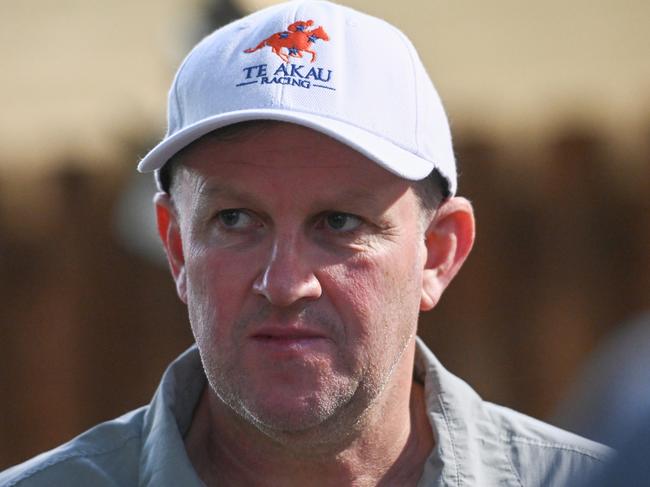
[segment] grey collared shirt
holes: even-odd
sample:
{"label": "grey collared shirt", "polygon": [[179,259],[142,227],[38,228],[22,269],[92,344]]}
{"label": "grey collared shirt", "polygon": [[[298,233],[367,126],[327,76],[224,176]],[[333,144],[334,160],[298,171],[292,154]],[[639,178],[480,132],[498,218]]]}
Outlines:
{"label": "grey collared shirt", "polygon": [[419,339],[415,365],[415,378],[424,384],[429,418],[436,441],[436,446],[428,459],[418,487],[441,486],[498,486],[529,487],[573,486],[600,467],[613,454],[609,448],[507,408],[482,400],[469,385],[446,370]]}
{"label": "grey collared shirt", "polygon": [[[429,420],[437,443],[426,463],[419,487],[440,486],[571,486],[598,467],[611,454],[608,448],[513,411],[484,401],[463,381],[447,371],[418,338],[415,371],[415,379],[424,383]],[[183,437],[189,428],[194,410],[206,383],[197,348],[193,346],[169,366],[151,403],[111,421],[99,425],[61,446],[0,473],[0,486],[131,486],[203,486],[185,451]]]}

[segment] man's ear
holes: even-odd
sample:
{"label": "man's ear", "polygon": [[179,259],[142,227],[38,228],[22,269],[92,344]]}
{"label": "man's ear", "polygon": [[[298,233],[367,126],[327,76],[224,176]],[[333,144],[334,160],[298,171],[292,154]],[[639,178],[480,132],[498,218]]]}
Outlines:
{"label": "man's ear", "polygon": [[461,197],[453,197],[441,204],[432,219],[425,233],[425,242],[427,253],[427,257],[423,274],[422,293],[420,307],[421,311],[427,311],[436,306],[443,292],[460,269],[467,257],[473,245],[475,232],[475,225],[473,209],[469,201]]}
{"label": "man's ear", "polygon": [[182,302],[187,303],[186,284],[185,262],[180,230],[180,225],[176,210],[169,194],[162,192],[158,192],[154,197],[154,203],[156,212],[158,232],[165,250],[170,267],[171,272],[176,285],[177,293]]}

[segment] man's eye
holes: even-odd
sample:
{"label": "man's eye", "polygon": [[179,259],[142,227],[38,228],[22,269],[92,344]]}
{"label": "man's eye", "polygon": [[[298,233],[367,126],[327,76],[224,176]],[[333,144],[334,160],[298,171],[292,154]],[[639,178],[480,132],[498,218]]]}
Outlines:
{"label": "man's eye", "polygon": [[338,232],[348,232],[353,231],[358,228],[361,224],[361,219],[353,215],[345,213],[331,213],[325,216],[325,221],[328,227]]}
{"label": "man's eye", "polygon": [[228,209],[220,211],[217,215],[220,223],[225,227],[235,229],[241,229],[246,227],[250,225],[252,221],[252,217],[245,212],[241,210],[237,209]]}

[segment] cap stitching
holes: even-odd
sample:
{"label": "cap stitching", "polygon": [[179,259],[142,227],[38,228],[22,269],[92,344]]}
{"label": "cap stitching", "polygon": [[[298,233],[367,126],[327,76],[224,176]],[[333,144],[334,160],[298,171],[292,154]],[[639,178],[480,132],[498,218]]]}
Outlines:
{"label": "cap stitching", "polygon": [[[410,44],[404,33],[390,24],[387,24],[396,31],[409,56],[414,86],[415,118],[415,138],[416,154],[422,158],[422,152],[420,146],[419,122],[420,116],[420,112],[418,102],[418,90],[419,88],[417,74],[415,67],[416,65],[412,50],[409,45]],[[438,164],[434,161],[430,161],[433,162],[436,168]]]}
{"label": "cap stitching", "polygon": [[[179,67],[175,77],[173,81],[173,94],[177,113],[177,117],[179,121],[178,125],[181,127],[185,126],[184,120],[184,116],[183,112],[180,108],[180,103],[179,99],[178,86],[180,82],[180,78],[184,71],[184,70],[190,59],[193,56],[203,43],[202,41],[199,45],[195,46],[185,58],[181,63]],[[169,133],[169,126],[168,131]]]}

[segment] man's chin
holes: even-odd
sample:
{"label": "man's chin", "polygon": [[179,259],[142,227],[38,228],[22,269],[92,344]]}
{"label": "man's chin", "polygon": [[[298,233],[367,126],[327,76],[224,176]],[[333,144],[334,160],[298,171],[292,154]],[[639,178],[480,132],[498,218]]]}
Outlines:
{"label": "man's chin", "polygon": [[353,412],[349,410],[350,399],[349,395],[338,395],[331,393],[323,393],[323,396],[313,394],[307,397],[292,397],[292,401],[287,401],[288,396],[280,400],[271,401],[267,400],[263,403],[246,401],[230,405],[232,409],[251,425],[268,437],[283,444],[301,445],[321,443],[330,441],[341,436],[356,422]]}
{"label": "man's chin", "polygon": [[330,404],[325,404],[312,398],[309,400],[293,397],[291,402],[283,401],[267,402],[263,404],[256,404],[245,408],[247,419],[251,419],[258,428],[266,430],[289,434],[299,434],[319,427],[337,413],[337,406]]}
{"label": "man's chin", "polygon": [[340,427],[346,422],[339,421],[337,415],[329,417],[316,416],[312,413],[298,414],[294,412],[291,416],[271,415],[251,417],[247,419],[254,427],[268,438],[299,455],[307,455],[327,450],[346,442],[345,438],[352,432],[352,428],[344,428]]}
{"label": "man's chin", "polygon": [[351,406],[360,402],[352,399],[358,394],[358,381],[340,375],[319,373],[310,365],[300,369],[301,374],[294,371],[285,371],[281,374],[271,370],[264,374],[232,374],[228,377],[220,375],[210,382],[219,399],[245,421],[268,436],[276,438],[305,436],[315,432],[327,430],[334,423],[340,423],[347,416],[354,416]]}

